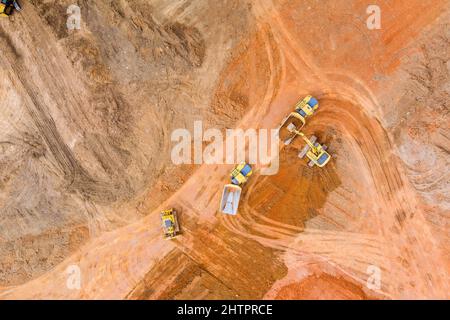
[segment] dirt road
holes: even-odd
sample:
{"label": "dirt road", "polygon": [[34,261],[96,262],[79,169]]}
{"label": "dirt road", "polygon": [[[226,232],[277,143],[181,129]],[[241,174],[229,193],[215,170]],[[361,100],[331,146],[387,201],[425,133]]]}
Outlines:
{"label": "dirt road", "polygon": [[[213,92],[199,109],[212,126],[243,128],[276,128],[298,99],[310,93],[319,98],[320,108],[305,128],[327,144],[334,160],[325,168],[309,168],[292,146],[281,149],[279,174],[272,176],[261,176],[257,168],[244,192],[239,214],[231,217],[217,214],[221,191],[231,167],[224,165],[205,165],[148,177],[138,182],[120,180],[131,172],[137,176],[151,172],[169,158],[171,126],[157,124],[154,118],[171,113],[162,110],[142,113],[155,127],[152,132],[157,138],[142,142],[142,146],[128,147],[131,152],[145,146],[163,156],[146,165],[147,171],[123,171],[120,160],[116,167],[104,168],[106,173],[118,170],[115,191],[132,186],[140,196],[131,193],[121,198],[109,189],[112,182],[90,174],[98,171],[86,165],[65,141],[71,141],[79,130],[66,121],[75,118],[81,128],[96,126],[85,107],[92,105],[89,90],[73,82],[66,72],[76,73],[66,57],[53,50],[53,43],[39,40],[48,62],[44,64],[35,59],[38,35],[33,25],[41,23],[36,12],[15,18],[21,32],[1,47],[8,61],[6,75],[52,157],[51,162],[58,174],[72,181],[67,194],[83,199],[89,219],[89,237],[48,270],[14,286],[4,285],[0,298],[111,298],[115,299],[286,298],[348,298],[353,299],[384,298],[449,298],[448,205],[448,75],[441,68],[448,65],[449,24],[448,1],[411,1],[381,2],[383,28],[369,31],[365,24],[367,3],[363,1],[301,1],[232,2],[236,11],[248,8],[248,28],[241,39],[229,47],[227,58],[215,57],[218,44],[206,36],[205,64],[212,68],[209,78],[191,100],[196,103],[209,92]],[[141,17],[142,21],[164,16],[195,23],[202,6],[184,1],[185,6],[172,7],[163,1],[156,1],[148,16]],[[175,206],[180,213],[183,236],[171,241],[162,240],[157,210]],[[161,180],[183,177],[160,203],[151,198]],[[72,265],[80,267],[82,280],[81,290],[72,290],[67,285],[67,268]],[[371,266],[381,270],[381,288],[372,291],[367,285]],[[429,160],[421,152],[425,145],[435,164],[423,171],[424,161]],[[147,94],[132,98],[138,89],[123,93],[125,102],[138,101]],[[137,201],[150,211],[140,220],[135,214]],[[198,70],[185,76],[200,80],[206,73],[204,65]],[[112,211],[117,215],[120,209],[122,224],[110,224]],[[180,116],[175,122],[179,126],[196,118]],[[437,175],[445,177],[432,185],[426,181]],[[12,33],[11,27],[2,22],[3,35]],[[107,3],[102,1],[94,11],[105,12]],[[36,64],[23,64],[25,52]],[[86,152],[101,144],[93,139]],[[62,46],[72,47],[74,39],[66,39]],[[30,50],[17,49],[18,40]],[[168,94],[161,92],[157,106]],[[88,24],[91,33],[99,26]],[[157,187],[143,188],[151,181]],[[89,212],[92,207],[96,207],[97,216]],[[413,139],[415,147],[405,147]],[[111,79],[113,92],[117,83]],[[110,53],[113,60],[120,55]],[[104,199],[116,195],[114,201]]]}

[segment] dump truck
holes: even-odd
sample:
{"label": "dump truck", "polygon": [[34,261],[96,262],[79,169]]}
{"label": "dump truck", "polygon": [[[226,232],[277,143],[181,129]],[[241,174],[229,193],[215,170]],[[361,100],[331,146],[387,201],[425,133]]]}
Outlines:
{"label": "dump truck", "polygon": [[7,17],[11,15],[13,13],[14,9],[17,11],[21,11],[21,7],[19,3],[17,1],[13,0],[0,0],[0,17]]}
{"label": "dump truck", "polygon": [[180,230],[177,217],[177,213],[175,209],[171,208],[173,209],[163,210],[160,215],[165,239],[173,239],[179,234]]}
{"label": "dump truck", "polygon": [[305,156],[309,159],[308,166],[313,167],[315,164],[319,167],[323,167],[329,162],[331,158],[330,154],[326,151],[328,147],[317,142],[317,137],[313,135],[311,138],[307,138],[305,134],[297,130],[293,124],[286,128],[293,134],[298,135],[303,138],[306,144],[300,152],[299,151],[298,157],[303,159]]}
{"label": "dump truck", "polygon": [[295,137],[296,135],[286,129],[290,125],[294,125],[296,130],[300,131],[306,123],[306,119],[314,114],[314,112],[318,109],[319,105],[317,99],[309,95],[302,100],[296,104],[294,111],[287,117],[283,121],[279,129],[279,138],[285,145],[289,145]]}
{"label": "dump truck", "polygon": [[233,215],[237,214],[240,198],[242,192],[242,188],[241,186],[247,182],[248,178],[252,173],[252,169],[250,165],[244,162],[236,166],[233,170],[230,175],[231,183],[224,186],[220,203],[219,211],[225,214]]}

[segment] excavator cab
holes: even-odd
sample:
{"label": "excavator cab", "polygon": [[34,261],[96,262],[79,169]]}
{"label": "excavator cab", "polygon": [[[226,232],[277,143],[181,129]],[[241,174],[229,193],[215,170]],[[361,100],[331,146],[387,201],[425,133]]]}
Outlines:
{"label": "excavator cab", "polygon": [[250,165],[244,162],[236,166],[233,170],[230,175],[231,180],[231,184],[225,185],[223,191],[220,204],[219,211],[226,214],[235,215],[237,214],[240,198],[242,190],[241,186],[247,182],[248,178],[252,173],[252,169]]}
{"label": "excavator cab", "polygon": [[279,138],[285,145],[289,145],[295,137],[297,135],[291,131],[287,130],[288,126],[294,126],[297,131],[300,131],[306,123],[306,118],[312,116],[319,106],[317,99],[309,95],[302,100],[296,104],[295,109],[289,116],[285,118],[281,125],[279,129]]}
{"label": "excavator cab", "polygon": [[3,17],[7,17],[11,15],[13,13],[14,9],[18,11],[21,11],[21,7],[19,3],[15,0],[0,0],[0,16]]}

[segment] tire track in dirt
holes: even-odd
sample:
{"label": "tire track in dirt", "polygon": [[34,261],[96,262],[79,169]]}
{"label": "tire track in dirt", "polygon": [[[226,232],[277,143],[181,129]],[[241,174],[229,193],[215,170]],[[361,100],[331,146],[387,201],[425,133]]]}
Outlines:
{"label": "tire track in dirt", "polygon": [[[369,167],[372,174],[372,180],[382,201],[386,203],[386,207],[384,208],[388,212],[393,212],[395,218],[391,222],[392,225],[400,226],[405,218],[405,212],[414,212],[414,205],[409,205],[408,197],[405,195],[409,192],[403,192],[404,186],[406,182],[405,177],[400,174],[397,167],[388,162],[397,160],[389,157],[389,153],[384,152],[385,149],[392,150],[387,133],[375,135],[376,131],[384,131],[378,123],[379,128],[365,137],[365,141],[361,141],[358,137],[359,132],[352,134],[356,141],[355,147],[360,149],[362,144],[369,147],[361,149],[363,155],[366,155],[366,163]],[[380,110],[376,97],[368,87],[352,73],[345,73],[339,72],[335,69],[323,70],[323,67],[320,71],[326,76],[320,77],[322,94],[317,96],[322,99],[333,96],[340,99],[345,99],[359,105],[370,114],[380,116]],[[273,32],[283,35],[280,36],[288,41],[279,40],[280,45],[283,46],[283,51],[294,65],[307,66],[311,72],[315,73],[318,69],[311,60],[306,60],[308,56],[307,52],[297,55],[295,51],[291,49],[292,45],[295,41],[279,19],[275,18],[276,24],[271,25],[277,30]],[[277,10],[271,10],[266,8],[265,13],[272,16],[279,17]],[[382,226],[385,217],[378,217],[378,225]],[[324,124],[328,121],[340,121],[335,118],[331,119],[322,118]],[[427,261],[427,257],[418,257],[419,261]],[[428,264],[425,268],[432,269],[432,264]],[[425,248],[419,248],[418,252],[425,251]],[[347,111],[345,117],[352,117]],[[441,256],[440,252],[436,252],[435,256]],[[298,66],[295,70],[302,70]],[[417,267],[415,271],[420,273]],[[285,43],[291,44],[286,47]],[[350,86],[352,82],[356,85]],[[391,207],[394,202],[394,209]],[[339,117],[344,117],[341,113]],[[433,239],[430,233],[430,239]],[[360,119],[353,119],[357,121]],[[371,155],[375,152],[374,156]]]}
{"label": "tire track in dirt", "polygon": [[[327,140],[331,138],[330,153],[335,155],[335,162],[315,177],[333,177],[332,170],[340,171],[345,166],[348,177],[346,181],[361,180],[358,190],[371,195],[370,199],[352,189],[353,185],[341,185],[330,191],[318,214],[308,221],[312,226],[315,221],[318,227],[298,227],[273,218],[264,216],[247,203],[258,190],[259,179],[268,179],[254,176],[243,198],[242,212],[236,217],[218,216],[219,224],[215,224],[216,204],[220,195],[221,183],[227,175],[229,167],[204,166],[168,201],[161,206],[175,206],[186,208],[182,213],[185,226],[183,238],[168,245],[156,239],[159,225],[148,218],[138,225],[127,228],[128,232],[137,232],[132,239],[144,242],[151,240],[164,250],[158,255],[162,259],[166,255],[171,259],[166,249],[171,245],[179,247],[197,263],[205,264],[207,272],[218,279],[225,279],[226,287],[238,291],[248,290],[232,280],[231,273],[247,276],[244,280],[251,284],[252,276],[247,268],[256,268],[241,264],[239,255],[235,251],[254,240],[263,247],[249,245],[259,250],[248,254],[258,257],[261,251],[265,253],[276,251],[299,261],[323,261],[348,275],[362,284],[366,281],[365,267],[370,263],[380,266],[383,271],[383,284],[382,293],[389,297],[402,297],[406,278],[417,280],[409,289],[417,295],[442,297],[446,295],[445,274],[429,275],[440,262],[441,254],[432,248],[432,234],[428,232],[420,213],[414,215],[415,221],[411,222],[411,213],[418,213],[414,203],[409,203],[411,190],[392,154],[389,138],[380,123],[369,115],[377,111],[376,99],[362,80],[347,81],[351,74],[341,74],[332,70],[321,70],[310,61],[302,60],[303,54],[295,54],[295,41],[286,28],[278,33],[272,29],[281,29],[280,23],[271,25],[271,32],[277,40],[278,52],[283,52],[279,61],[288,61],[300,70],[313,71],[327,75],[313,78],[322,81],[314,87],[321,99],[321,109],[308,126]],[[132,275],[139,279],[145,268],[141,265],[152,261],[151,254],[146,254],[142,263],[123,263],[122,268],[113,261],[99,262],[99,267],[86,257],[84,261],[95,275],[106,265],[105,273],[91,282],[91,288],[83,293],[89,296],[96,294],[89,292],[96,283],[104,283],[115,275],[119,276],[117,281],[122,287],[110,294],[119,296],[130,287],[130,270],[123,270],[124,266],[136,272]],[[239,128],[251,127],[255,122],[276,123],[279,112],[272,110],[281,103],[274,98],[276,90],[274,85],[269,85],[263,100],[266,105],[256,107],[238,124]],[[142,243],[138,249],[128,247],[127,233],[116,232],[115,236],[122,238],[115,254],[123,254],[125,247],[134,251],[126,254],[125,260],[144,251]],[[361,201],[361,207],[372,211],[366,220],[347,221],[347,217],[354,217],[356,213],[348,209],[348,203]],[[319,218],[329,219],[333,225],[332,230],[322,229]],[[359,223],[372,223],[372,228],[361,228],[365,232],[357,232]],[[287,86],[286,64],[283,66],[281,83]],[[202,193],[191,192],[207,181],[207,186]],[[165,271],[149,270],[149,278],[156,277]],[[343,160],[348,160],[355,168],[352,172]],[[92,250],[102,249],[98,242],[92,245]],[[104,251],[112,250],[103,239]],[[147,235],[146,229],[151,229],[154,235]],[[343,221],[336,219],[340,215],[345,215]],[[271,61],[271,80],[274,68]],[[269,12],[262,10],[261,16]],[[123,272],[117,275],[118,268]],[[116,239],[111,235],[108,240]]]}
{"label": "tire track in dirt", "polygon": [[[323,132],[330,126],[342,132],[344,136],[352,137],[351,143],[358,152],[365,163],[358,167],[369,170],[375,193],[380,200],[370,199],[380,206],[378,213],[375,217],[380,228],[381,234],[376,236],[375,241],[372,245],[375,250],[371,255],[369,243],[365,242],[364,237],[374,237],[370,235],[350,234],[343,242],[339,240],[340,232],[336,232],[331,236],[324,236],[324,231],[318,229],[316,235],[308,240],[311,236],[309,227],[297,238],[302,239],[302,247],[310,245],[306,252],[325,257],[338,265],[343,265],[350,269],[362,284],[366,281],[367,276],[364,267],[376,263],[388,274],[384,294],[391,296],[398,294],[397,289],[389,286],[396,283],[397,277],[405,277],[399,270],[410,273],[410,278],[417,278],[426,270],[432,270],[438,260],[433,263],[429,263],[430,257],[442,257],[439,251],[429,254],[429,244],[427,238],[432,238],[431,234],[422,238],[415,252],[417,265],[413,265],[410,270],[405,270],[401,263],[396,262],[398,256],[402,256],[401,250],[391,249],[389,244],[393,241],[402,243],[403,234],[392,234],[392,228],[402,229],[402,226],[409,217],[400,217],[401,212],[407,212],[414,217],[415,208],[409,204],[404,191],[407,183],[398,170],[395,164],[396,159],[390,154],[389,139],[379,123],[373,120],[367,121],[361,116],[356,117],[360,111],[355,107],[353,111],[346,106],[340,108],[336,102],[332,102],[333,108],[324,107],[317,116],[317,121],[320,116],[320,124],[315,121],[312,125],[318,130]],[[251,223],[247,223],[248,213],[247,204],[243,213],[244,218],[237,219],[234,223],[230,223],[230,218],[225,218],[224,224],[234,232],[245,234],[247,230],[251,230],[247,236],[266,245],[281,249],[284,240],[293,241],[283,236],[286,231],[286,227],[277,229],[278,234],[274,232],[274,228],[270,226],[259,224],[255,221],[257,216],[253,218]],[[323,242],[334,242],[338,248],[331,252],[321,251],[316,247]],[[441,282],[444,275],[440,273],[434,281],[434,286]],[[415,242],[418,235],[414,233],[406,236]],[[343,255],[344,247],[352,250],[352,254]],[[357,267],[349,265],[349,261],[357,261]],[[359,248],[365,248],[363,255],[359,254]],[[324,100],[322,106],[331,104]],[[438,291],[434,293],[438,296],[444,293]],[[279,241],[274,241],[272,237],[277,237]],[[286,253],[295,253],[290,251],[285,249]],[[274,222],[267,219],[263,222]],[[428,283],[422,283],[424,287]]]}
{"label": "tire track in dirt", "polygon": [[[21,88],[21,94],[25,99],[25,106],[34,124],[40,133],[55,161],[55,163],[64,176],[66,181],[71,181],[68,187],[82,192],[85,197],[92,197],[92,195],[97,195],[104,198],[109,196],[107,191],[99,185],[99,181],[95,181],[84,169],[81,165],[75,158],[72,152],[63,140],[56,126],[55,122],[46,106],[42,98],[42,88],[38,88],[30,77],[30,71],[26,64],[30,64],[30,61],[25,61],[20,58],[19,49],[6,50],[4,55],[6,68],[10,70],[11,81],[16,89]],[[49,65],[47,62],[44,68],[47,73],[42,80],[57,91],[70,93],[72,89],[65,87],[66,82],[63,76],[65,71],[56,64]],[[22,32],[33,25],[37,24],[32,15],[30,15],[25,18]],[[66,104],[76,106],[83,102],[76,99],[71,103],[66,100]],[[81,109],[77,110],[85,122],[89,123],[87,116],[83,113]],[[48,60],[52,58],[46,54]],[[41,40],[41,44],[45,47],[44,43]],[[57,61],[56,57],[53,58]]]}

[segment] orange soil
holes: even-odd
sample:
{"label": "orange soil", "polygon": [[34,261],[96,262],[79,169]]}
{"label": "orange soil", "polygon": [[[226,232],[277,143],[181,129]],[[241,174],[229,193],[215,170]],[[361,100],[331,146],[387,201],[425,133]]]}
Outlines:
{"label": "orange soil", "polygon": [[316,275],[310,276],[301,282],[297,283],[293,283],[286,286],[276,295],[275,299],[292,299],[325,300],[334,299],[338,300],[342,299],[351,300],[356,300],[367,299],[367,297],[364,293],[358,286],[341,279],[324,274],[320,275]]}
{"label": "orange soil", "polygon": [[[384,112],[378,102],[381,94],[374,76],[392,74],[408,52],[404,50],[424,28],[437,18],[446,1],[434,1],[432,6],[415,1],[380,2],[384,18],[382,30],[370,31],[365,28],[365,1],[334,1],[326,4],[321,1],[259,1],[252,4],[258,30],[249,46],[229,63],[219,85],[218,98],[228,90],[239,97],[239,90],[249,91],[249,109],[238,124],[239,128],[276,127],[300,97],[310,93],[320,98],[320,110],[307,125],[306,132],[315,134],[330,147],[333,160],[325,169],[309,168],[296,155],[295,146],[282,149],[280,173],[274,176],[254,176],[245,189],[239,214],[234,217],[217,215],[217,206],[230,166],[204,165],[161,207],[177,207],[184,235],[173,241],[162,241],[157,211],[137,223],[103,235],[92,241],[52,271],[24,285],[3,290],[2,298],[234,298],[317,299],[417,298],[448,297],[448,262],[438,248],[423,216],[422,206],[404,173],[404,169],[393,153],[389,136],[380,121]],[[65,270],[70,263],[79,265],[85,277],[81,291],[67,290]],[[375,293],[365,288],[368,265],[378,265],[383,272],[382,289]],[[308,265],[321,263],[320,270]],[[302,277],[295,273],[298,268],[303,270]]]}

